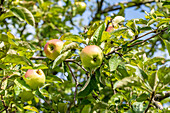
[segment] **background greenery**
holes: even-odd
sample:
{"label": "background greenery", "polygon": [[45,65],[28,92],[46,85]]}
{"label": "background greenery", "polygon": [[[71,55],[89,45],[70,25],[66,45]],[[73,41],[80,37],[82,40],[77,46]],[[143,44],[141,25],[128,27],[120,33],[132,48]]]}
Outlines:
{"label": "background greenery", "polygon": [[[170,56],[170,17],[169,13],[170,5],[170,0],[137,0],[117,2],[106,0],[81,0],[87,3],[86,12],[79,13],[74,4],[77,1],[69,0],[1,0],[0,3],[0,87],[0,112],[8,113],[17,112],[42,112],[46,113],[50,112],[71,113],[119,113],[125,112],[129,113],[138,112],[136,113],[151,112],[168,112],[169,107],[164,108],[162,105],[170,101],[170,89],[169,85],[170,81],[170,71],[168,55],[159,58],[158,51],[162,53],[168,51]],[[104,55],[103,64],[91,73],[81,65],[79,53],[87,45],[97,45],[101,47]],[[22,77],[28,69],[43,69],[46,76],[46,82],[43,87],[36,90],[31,90]],[[57,38],[65,41],[64,47],[60,55],[53,61],[46,58],[43,50],[44,46],[48,40]],[[132,13],[125,10],[133,7],[139,11],[144,12],[145,18],[141,18],[126,20],[125,13]],[[33,99],[26,101],[21,99],[21,95],[23,91],[28,91],[32,93]],[[114,26],[113,32],[106,32],[108,26]]]}

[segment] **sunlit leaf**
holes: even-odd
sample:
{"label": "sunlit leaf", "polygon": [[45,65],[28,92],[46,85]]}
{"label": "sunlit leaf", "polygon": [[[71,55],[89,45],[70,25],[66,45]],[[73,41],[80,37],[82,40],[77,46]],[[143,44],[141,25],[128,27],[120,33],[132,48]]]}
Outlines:
{"label": "sunlit leaf", "polygon": [[66,52],[66,51],[78,48],[79,46],[77,43],[73,42],[69,43],[69,44],[64,46],[61,52],[62,53]]}
{"label": "sunlit leaf", "polygon": [[35,20],[32,14],[29,10],[24,7],[15,7],[10,9],[16,17],[18,17],[20,20],[24,20],[29,24],[33,26],[35,26]]}
{"label": "sunlit leaf", "polygon": [[31,91],[30,87],[27,85],[25,81],[20,79],[21,78],[18,78],[14,80],[14,82],[18,87],[27,91]]}
{"label": "sunlit leaf", "polygon": [[7,12],[2,14],[0,17],[0,21],[2,21],[7,18],[13,16],[14,16],[12,12],[11,11],[7,11]]}
{"label": "sunlit leaf", "polygon": [[170,42],[166,40],[165,39],[165,44],[167,48],[169,55],[170,57]]}
{"label": "sunlit leaf", "polygon": [[109,65],[110,71],[112,71],[116,70],[121,61],[120,59],[119,59],[115,56],[114,56],[110,58],[109,61]]}
{"label": "sunlit leaf", "polygon": [[66,33],[63,35],[62,36],[60,39],[61,40],[66,40],[73,41],[81,43],[84,43],[85,42],[83,38],[81,36],[70,34],[72,33]]}
{"label": "sunlit leaf", "polygon": [[103,31],[105,30],[105,25],[103,24],[101,24],[94,33],[91,38],[91,40],[93,40],[98,46],[101,42],[100,43],[101,40]]}
{"label": "sunlit leaf", "polygon": [[137,78],[135,77],[126,77],[121,80],[117,81],[114,85],[114,89],[124,87],[136,86],[140,86],[140,84]]}
{"label": "sunlit leaf", "polygon": [[29,63],[27,59],[23,56],[19,56],[14,54],[8,54],[3,61],[3,62],[8,63],[21,64],[25,65],[29,65]]}
{"label": "sunlit leaf", "polygon": [[37,108],[33,106],[28,105],[23,107],[23,108],[27,110],[33,111],[38,113],[39,112]]}
{"label": "sunlit leaf", "polygon": [[54,60],[52,68],[54,68],[56,66],[69,57],[73,54],[72,50],[69,50],[61,54]]}

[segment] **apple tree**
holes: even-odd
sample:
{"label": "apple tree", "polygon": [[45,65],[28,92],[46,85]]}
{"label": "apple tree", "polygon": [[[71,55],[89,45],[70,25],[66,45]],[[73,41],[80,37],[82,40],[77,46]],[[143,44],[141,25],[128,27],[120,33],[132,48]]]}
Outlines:
{"label": "apple tree", "polygon": [[[170,22],[170,0],[121,0],[117,2],[113,0],[0,0],[0,112],[5,113],[30,113],[34,112],[41,113],[133,113],[162,112],[167,113],[170,109],[170,85]],[[140,13],[143,17],[128,19],[126,18],[132,15],[135,16]]]}

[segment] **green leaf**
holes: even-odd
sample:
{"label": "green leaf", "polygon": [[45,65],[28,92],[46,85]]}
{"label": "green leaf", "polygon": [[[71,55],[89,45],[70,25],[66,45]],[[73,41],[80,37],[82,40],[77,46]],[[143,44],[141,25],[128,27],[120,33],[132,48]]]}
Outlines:
{"label": "green leaf", "polygon": [[0,34],[0,41],[7,42],[8,42],[8,36],[4,34]]}
{"label": "green leaf", "polygon": [[140,86],[140,84],[137,78],[135,77],[126,77],[121,80],[117,81],[114,85],[114,89],[124,87],[136,86]]}
{"label": "green leaf", "polygon": [[78,97],[81,98],[82,98],[89,95],[92,91],[93,90],[98,89],[97,82],[95,76],[96,75],[91,75],[93,76],[89,77],[88,81],[86,82],[84,86],[80,91],[78,94]]}
{"label": "green leaf", "polygon": [[11,45],[15,45],[18,46],[20,44],[15,40],[15,36],[9,32],[7,32],[8,40],[8,41]]}
{"label": "green leaf", "polygon": [[122,28],[119,28],[110,33],[111,35],[118,36],[122,35],[122,33],[123,33],[129,28],[125,27],[120,27]]}
{"label": "green leaf", "polygon": [[23,108],[28,110],[33,111],[38,113],[39,112],[37,108],[33,106],[27,105],[28,106],[24,106]]}
{"label": "green leaf", "polygon": [[48,75],[47,78],[46,82],[47,80],[47,82],[50,81],[56,81],[60,83],[64,83],[64,80],[54,75]]}
{"label": "green leaf", "polygon": [[72,33],[65,33],[65,34],[61,36],[60,40],[67,40],[81,43],[85,43],[84,39],[80,36],[71,34]]}
{"label": "green leaf", "polygon": [[21,20],[21,21],[25,20],[25,16],[22,10],[18,7],[14,8],[12,8],[10,9],[14,16],[15,16]]}
{"label": "green leaf", "polygon": [[94,33],[103,22],[99,21],[97,21],[93,23],[90,27],[87,33],[88,38],[90,39]]}
{"label": "green leaf", "polygon": [[61,113],[66,113],[67,109],[67,103],[58,103],[58,111]]}
{"label": "green leaf", "polygon": [[160,81],[164,83],[165,84],[166,84],[170,83],[170,67],[168,67],[164,66],[160,68],[157,73],[159,80]]}
{"label": "green leaf", "polygon": [[153,90],[154,88],[154,87],[156,84],[158,79],[156,73],[152,73],[152,74],[148,76],[148,80],[149,84],[150,85]]}
{"label": "green leaf", "polygon": [[170,57],[170,42],[166,40],[164,41],[168,51]]}
{"label": "green leaf", "polygon": [[127,71],[125,67],[126,66],[120,65],[118,65],[117,70],[120,74],[121,72],[121,74],[123,78],[126,77],[130,76]]}
{"label": "green leaf", "polygon": [[112,56],[109,60],[109,65],[110,71],[115,71],[120,63],[121,63],[121,60],[116,57],[117,56]]}
{"label": "green leaf", "polygon": [[147,104],[144,106],[143,102],[135,102],[131,105],[133,106],[133,111],[134,109],[135,113],[143,113],[147,106]]}
{"label": "green leaf", "polygon": [[11,8],[11,10],[15,16],[19,18],[20,20],[24,20],[29,24],[33,26],[35,26],[35,20],[31,12],[27,9],[23,7],[14,7],[16,8]]}
{"label": "green leaf", "polygon": [[101,43],[102,42],[106,40],[110,39],[111,35],[110,36],[109,32],[105,31],[103,31],[101,39]]}
{"label": "green leaf", "polygon": [[3,61],[5,63],[11,63],[18,64],[29,65],[29,63],[25,57],[24,56],[20,56],[13,54],[8,54]]}
{"label": "green leaf", "polygon": [[165,60],[165,58],[161,57],[155,57],[151,59],[149,59],[146,61],[144,63],[145,66],[150,66],[155,63],[159,62],[163,60]]}
{"label": "green leaf", "polygon": [[43,99],[45,99],[43,95],[40,91],[41,90],[36,90],[35,94],[40,98]]}
{"label": "green leaf", "polygon": [[43,96],[48,97],[49,97],[49,94],[47,90],[43,89],[40,89],[39,87],[39,91]]}
{"label": "green leaf", "polygon": [[170,82],[170,70],[169,68],[169,73],[165,74],[164,79],[164,84],[169,84]]}
{"label": "green leaf", "polygon": [[126,64],[127,67],[132,68],[136,70],[135,73],[135,74],[141,78],[143,80],[148,79],[148,75],[141,69],[139,67],[130,65],[131,64]]}
{"label": "green leaf", "polygon": [[93,109],[108,109],[109,108],[109,104],[106,103],[102,101],[97,101],[94,106]]}
{"label": "green leaf", "polygon": [[2,21],[6,18],[13,16],[14,16],[12,12],[10,11],[3,13],[0,17],[0,21]]}
{"label": "green leaf", "polygon": [[6,89],[8,83],[8,79],[3,80],[1,83],[0,81],[1,85],[1,89],[4,90]]}
{"label": "green leaf", "polygon": [[18,78],[14,80],[14,83],[20,88],[27,91],[31,91],[31,88],[27,85],[25,81],[20,79],[21,78]]}
{"label": "green leaf", "polygon": [[105,27],[104,23],[100,25],[94,33],[91,38],[95,43],[96,41],[96,45],[100,45],[101,41],[100,43],[102,36],[102,34],[105,28]]}
{"label": "green leaf", "polygon": [[164,2],[162,6],[170,9],[170,2],[167,0],[169,2]]}
{"label": "green leaf", "polygon": [[53,68],[59,64],[66,59],[72,55],[74,53],[70,50],[67,51],[61,54],[54,60],[52,68]]}
{"label": "green leaf", "polygon": [[90,113],[91,109],[91,105],[85,105],[81,112],[82,113]]}
{"label": "green leaf", "polygon": [[14,89],[15,95],[19,96],[18,95],[20,94],[21,90],[17,85],[14,85]]}
{"label": "green leaf", "polygon": [[66,52],[66,51],[78,48],[79,46],[76,42],[73,42],[69,43],[69,44],[64,46],[61,52],[62,53]]}
{"label": "green leaf", "polygon": [[141,94],[136,100],[139,102],[146,101],[148,98],[150,96],[145,93]]}

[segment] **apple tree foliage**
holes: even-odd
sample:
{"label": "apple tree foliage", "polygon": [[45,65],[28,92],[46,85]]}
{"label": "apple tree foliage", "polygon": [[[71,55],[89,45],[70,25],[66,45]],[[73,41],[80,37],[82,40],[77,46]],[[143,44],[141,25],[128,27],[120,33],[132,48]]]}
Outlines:
{"label": "apple tree foliage", "polygon": [[[87,4],[86,12],[79,12],[77,5],[75,5],[76,0],[0,0],[0,112],[7,113],[37,112],[52,113],[114,113],[131,113],[162,112],[167,113],[170,108],[162,106],[170,103],[170,69],[169,65],[170,47],[170,0],[140,0],[124,1],[116,3],[111,0],[79,0]],[[103,62],[100,66],[93,70],[89,70],[83,67],[80,58],[80,52],[86,45],[97,45],[102,49],[104,57]],[[27,85],[23,79],[24,75],[28,69],[42,69],[46,76],[46,83],[40,88],[33,90]],[[43,49],[47,41],[53,39],[59,39],[64,41],[64,46],[59,56],[54,60],[46,59]],[[146,17],[128,20],[125,18],[128,13],[128,9],[134,7]],[[72,33],[73,30],[78,30],[80,33]],[[84,21],[84,17],[88,17],[88,20]],[[113,27],[108,33],[107,29]]]}

